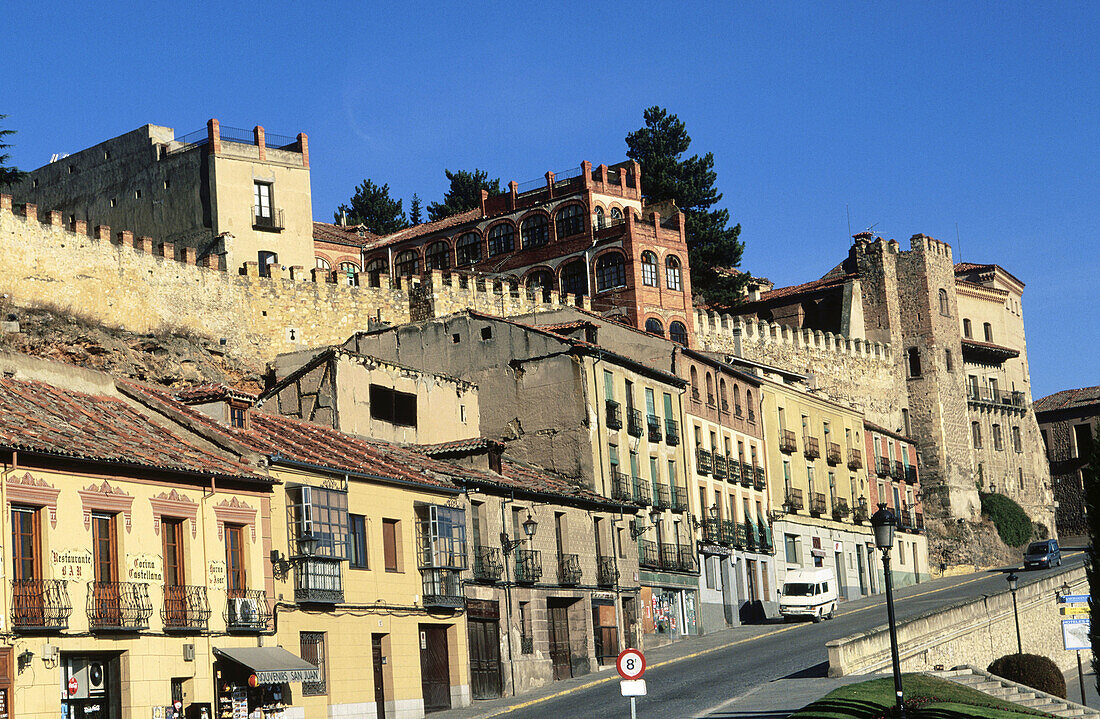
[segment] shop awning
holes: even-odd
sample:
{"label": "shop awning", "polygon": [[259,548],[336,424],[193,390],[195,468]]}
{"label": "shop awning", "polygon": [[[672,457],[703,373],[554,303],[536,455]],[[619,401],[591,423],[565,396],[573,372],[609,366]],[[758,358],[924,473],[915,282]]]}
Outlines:
{"label": "shop awning", "polygon": [[318,668],[281,647],[244,647],[240,648],[214,648],[214,654],[223,657],[243,666],[255,674],[260,684],[276,684],[306,681],[314,682],[322,680]]}

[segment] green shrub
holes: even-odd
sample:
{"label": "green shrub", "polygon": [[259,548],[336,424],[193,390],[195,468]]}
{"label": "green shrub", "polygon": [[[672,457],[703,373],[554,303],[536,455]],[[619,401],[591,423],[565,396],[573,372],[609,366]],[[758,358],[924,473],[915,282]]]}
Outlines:
{"label": "green shrub", "polygon": [[1004,495],[992,493],[980,494],[981,508],[982,514],[990,518],[994,524],[1001,539],[1009,546],[1018,547],[1026,543],[1032,536],[1032,525],[1030,519],[1024,511],[1015,501]]}
{"label": "green shrub", "polygon": [[1065,699],[1067,691],[1064,675],[1052,660],[1044,656],[1024,653],[1005,655],[992,662],[986,670],[992,674],[1027,686],[1034,689]]}

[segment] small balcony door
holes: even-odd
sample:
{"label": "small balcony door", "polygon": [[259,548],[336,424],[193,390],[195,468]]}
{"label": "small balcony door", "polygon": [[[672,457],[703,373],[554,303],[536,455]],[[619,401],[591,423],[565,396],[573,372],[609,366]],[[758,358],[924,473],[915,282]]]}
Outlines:
{"label": "small balcony door", "polygon": [[23,626],[41,626],[44,620],[43,589],[41,582],[39,529],[38,524],[38,512],[33,508],[14,507],[11,516],[12,521],[13,623]]}
{"label": "small balcony door", "polygon": [[247,579],[245,565],[243,528],[239,525],[227,525],[225,527],[226,556],[227,564],[227,588],[230,597],[243,597],[247,588]]}
{"label": "small balcony door", "polygon": [[183,553],[183,521],[172,518],[163,518],[162,523],[164,579],[165,625],[171,627],[184,627],[187,622],[187,600],[184,576]]}
{"label": "small balcony door", "polygon": [[93,539],[93,559],[94,581],[93,590],[95,605],[96,620],[99,625],[118,626],[122,624],[121,598],[118,584],[116,531],[114,514],[93,513],[91,518]]}

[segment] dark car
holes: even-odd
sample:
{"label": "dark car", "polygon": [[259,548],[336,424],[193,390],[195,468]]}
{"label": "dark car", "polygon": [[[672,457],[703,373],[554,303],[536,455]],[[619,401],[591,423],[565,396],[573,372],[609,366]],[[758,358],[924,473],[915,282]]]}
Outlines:
{"label": "dark car", "polygon": [[1057,540],[1050,539],[1031,543],[1026,550],[1024,558],[1024,569],[1057,566],[1061,566],[1061,554]]}

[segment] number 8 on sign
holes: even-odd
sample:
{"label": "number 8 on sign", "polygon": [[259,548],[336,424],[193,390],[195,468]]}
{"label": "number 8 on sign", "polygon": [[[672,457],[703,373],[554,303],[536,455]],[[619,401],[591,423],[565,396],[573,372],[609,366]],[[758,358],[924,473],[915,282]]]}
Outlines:
{"label": "number 8 on sign", "polygon": [[622,651],[619,655],[617,661],[617,668],[618,672],[623,679],[630,680],[640,679],[644,674],[646,666],[644,655],[638,650],[630,648]]}

